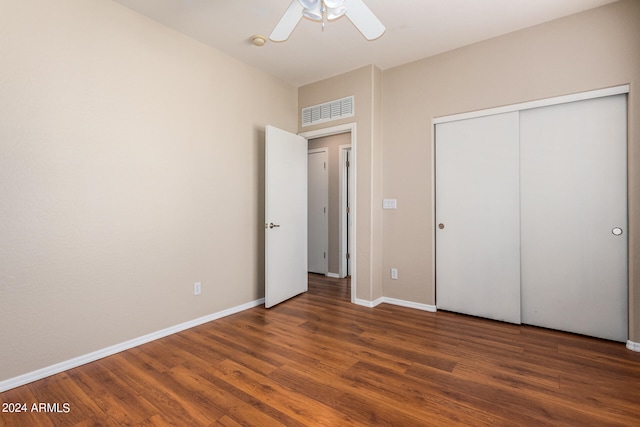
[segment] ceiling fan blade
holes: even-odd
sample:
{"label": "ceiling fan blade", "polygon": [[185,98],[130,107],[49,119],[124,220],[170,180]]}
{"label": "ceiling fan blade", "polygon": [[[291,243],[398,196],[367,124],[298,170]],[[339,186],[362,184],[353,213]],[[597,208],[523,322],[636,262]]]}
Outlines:
{"label": "ceiling fan blade", "polygon": [[367,40],[373,40],[379,38],[386,30],[384,26],[368,7],[364,4],[363,0],[345,0],[345,5],[347,10],[346,15],[357,29],[362,33]]}
{"label": "ceiling fan blade", "polygon": [[279,42],[287,40],[290,35],[295,28],[302,17],[302,13],[304,9],[300,2],[297,0],[293,0],[284,14],[280,19],[269,37],[273,41]]}

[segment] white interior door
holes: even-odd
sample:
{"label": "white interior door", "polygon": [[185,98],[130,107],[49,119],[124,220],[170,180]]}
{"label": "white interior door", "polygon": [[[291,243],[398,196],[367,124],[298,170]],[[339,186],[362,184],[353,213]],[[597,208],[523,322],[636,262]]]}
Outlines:
{"label": "white interior door", "polygon": [[309,272],[323,274],[327,274],[328,270],[328,171],[327,167],[328,157],[328,149],[309,150],[308,154],[308,266]]}
{"label": "white interior door", "polygon": [[[521,111],[521,155],[522,295],[522,322],[619,341],[627,340],[627,245],[626,94]],[[613,235],[614,228],[619,228],[623,234]]]}
{"label": "white interior door", "polygon": [[437,308],[520,324],[520,261],[519,184],[518,113],[514,112],[439,124],[436,125],[436,300]]}
{"label": "white interior door", "polygon": [[265,306],[268,308],[308,290],[307,261],[307,140],[302,137],[268,125],[266,129],[265,158]]}

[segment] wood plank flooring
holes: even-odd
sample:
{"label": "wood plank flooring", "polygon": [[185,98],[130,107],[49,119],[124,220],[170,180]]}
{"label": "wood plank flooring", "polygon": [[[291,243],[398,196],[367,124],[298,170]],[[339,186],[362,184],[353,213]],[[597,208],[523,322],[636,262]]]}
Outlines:
{"label": "wood plank flooring", "polygon": [[[27,403],[27,413],[0,413],[0,426],[229,426],[381,426],[568,425],[573,426],[640,425],[640,354],[629,351],[621,344],[532,327],[512,325],[445,312],[430,313],[384,304],[372,309],[349,304],[349,281],[310,275],[310,291],[268,310],[259,306],[0,394],[1,403]],[[33,402],[59,403],[58,413],[31,412]],[[61,404],[68,403],[68,413]]]}

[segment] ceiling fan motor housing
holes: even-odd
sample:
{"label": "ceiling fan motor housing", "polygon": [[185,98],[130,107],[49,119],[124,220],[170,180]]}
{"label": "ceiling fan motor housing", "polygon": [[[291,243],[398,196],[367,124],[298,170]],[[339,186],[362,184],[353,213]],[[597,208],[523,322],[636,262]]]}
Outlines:
{"label": "ceiling fan motor housing", "polygon": [[279,42],[287,40],[299,21],[303,16],[316,21],[322,21],[322,28],[324,28],[326,21],[334,20],[342,16],[346,15],[354,26],[362,33],[367,40],[374,40],[381,36],[385,31],[385,27],[365,4],[363,0],[312,0],[292,0],[289,7],[281,18],[269,37],[273,41]]}

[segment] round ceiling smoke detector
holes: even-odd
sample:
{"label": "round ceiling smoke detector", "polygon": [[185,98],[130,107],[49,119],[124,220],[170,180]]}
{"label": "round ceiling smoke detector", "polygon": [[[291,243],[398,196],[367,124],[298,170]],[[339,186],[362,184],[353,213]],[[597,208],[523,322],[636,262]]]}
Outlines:
{"label": "round ceiling smoke detector", "polygon": [[266,42],[266,37],[261,35],[253,35],[250,39],[251,43],[255,46],[261,47],[262,45],[263,47]]}

